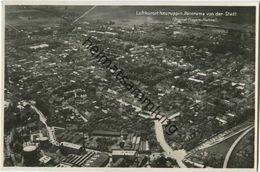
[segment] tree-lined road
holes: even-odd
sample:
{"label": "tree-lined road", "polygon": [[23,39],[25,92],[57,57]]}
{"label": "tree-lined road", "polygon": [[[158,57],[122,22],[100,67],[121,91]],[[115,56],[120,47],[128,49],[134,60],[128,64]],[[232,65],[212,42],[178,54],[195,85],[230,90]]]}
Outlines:
{"label": "tree-lined road", "polygon": [[227,168],[228,163],[231,155],[234,149],[240,141],[243,137],[244,138],[247,133],[251,131],[254,127],[253,125],[252,127],[251,127],[242,133],[235,141],[231,146],[227,154],[226,155],[223,166],[223,168]]}

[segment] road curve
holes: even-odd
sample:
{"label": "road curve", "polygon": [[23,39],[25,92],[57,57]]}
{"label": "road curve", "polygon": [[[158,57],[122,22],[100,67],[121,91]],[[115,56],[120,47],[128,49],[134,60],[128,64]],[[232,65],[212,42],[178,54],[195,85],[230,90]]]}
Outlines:
{"label": "road curve", "polygon": [[172,158],[176,160],[180,168],[187,168],[183,162],[182,161],[184,158],[186,154],[187,153],[183,150],[179,150],[173,151],[171,147],[168,144],[165,139],[162,124],[157,120],[154,121],[155,125],[155,132],[157,140],[160,144],[162,148],[165,152],[167,156]]}
{"label": "road curve", "polygon": [[255,127],[253,126],[251,127],[242,133],[235,141],[231,146],[226,156],[224,161],[223,168],[227,168],[228,162],[230,158],[231,154],[232,153],[234,149],[242,138],[250,131]]}

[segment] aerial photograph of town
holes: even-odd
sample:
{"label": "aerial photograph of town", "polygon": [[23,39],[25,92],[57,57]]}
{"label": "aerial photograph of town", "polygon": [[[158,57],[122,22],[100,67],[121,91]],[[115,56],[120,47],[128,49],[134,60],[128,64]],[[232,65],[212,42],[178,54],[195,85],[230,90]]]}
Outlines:
{"label": "aerial photograph of town", "polygon": [[40,5],[5,5],[4,36],[4,113],[3,150],[2,155],[4,167],[91,167],[114,168],[119,167],[134,168],[256,168],[255,156],[256,146],[255,141],[256,117],[255,113],[256,77],[256,7],[252,6],[98,6],[90,5],[86,6]]}

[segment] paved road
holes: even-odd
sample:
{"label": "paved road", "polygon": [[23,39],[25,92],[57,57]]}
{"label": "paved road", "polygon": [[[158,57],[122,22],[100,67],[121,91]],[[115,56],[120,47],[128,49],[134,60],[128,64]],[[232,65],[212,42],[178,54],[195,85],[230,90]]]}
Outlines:
{"label": "paved road", "polygon": [[43,113],[33,105],[31,103],[23,101],[25,102],[23,102],[25,106],[26,105],[28,104],[30,105],[32,109],[34,109],[37,114],[39,115],[40,119],[41,122],[45,125],[48,132],[50,143],[52,143],[54,145],[58,146],[59,144],[56,139],[55,133],[53,132],[55,132],[53,127],[49,127],[46,122],[47,120],[47,119]]}
{"label": "paved road", "polygon": [[155,125],[155,132],[157,140],[160,144],[163,150],[165,151],[166,155],[166,156],[170,157],[174,159],[176,159],[177,162],[181,169],[182,168],[187,168],[183,162],[182,161],[184,158],[186,154],[187,153],[183,150],[177,150],[173,151],[171,147],[168,144],[165,139],[162,124],[157,120],[154,121]]}
{"label": "paved road", "polygon": [[82,115],[81,114],[77,109],[67,103],[68,104],[67,107],[73,111],[76,115],[81,117],[84,122],[88,122],[88,120]]}
{"label": "paved road", "polygon": [[188,152],[187,153],[187,157],[193,153],[199,150],[207,148],[215,145],[235,135],[251,127],[252,127],[253,123],[252,124],[247,122],[244,123],[229,130],[227,130],[217,135],[202,143],[198,146]]}
{"label": "paved road", "polygon": [[[157,140],[158,141],[165,152],[166,156],[170,157],[174,159],[176,159],[177,162],[181,169],[182,168],[187,168],[183,162],[182,161],[184,158],[186,154],[187,153],[183,150],[177,150],[173,151],[171,147],[168,144],[165,139],[162,125],[160,121],[158,120],[154,120],[155,126],[155,132]],[[130,105],[130,104],[126,102],[121,99],[117,99],[117,101],[125,105]],[[137,110],[141,110],[141,108],[137,107],[132,105],[132,107],[136,108]]]}
{"label": "paved road", "polygon": [[53,132],[55,132],[53,128],[48,126],[46,122],[47,121],[46,117],[42,114],[43,113],[34,106],[32,105],[31,104],[32,110],[33,108],[40,117],[40,120],[44,123],[48,132],[50,142],[55,145],[58,146],[59,144],[56,139],[55,133]]}
{"label": "paved road", "polygon": [[255,127],[253,126],[251,127],[242,133],[235,141],[231,146],[226,156],[224,161],[223,168],[227,168],[228,163],[231,155],[234,149],[243,137]]}

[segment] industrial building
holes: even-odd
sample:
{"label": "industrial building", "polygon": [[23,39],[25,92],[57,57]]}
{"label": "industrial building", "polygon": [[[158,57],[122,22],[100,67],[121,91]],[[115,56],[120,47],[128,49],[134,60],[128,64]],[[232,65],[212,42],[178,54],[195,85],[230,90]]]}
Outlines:
{"label": "industrial building", "polygon": [[114,163],[116,161],[120,158],[124,158],[125,160],[132,161],[132,162],[136,159],[137,155],[137,152],[132,150],[113,150],[112,153],[112,159]]}
{"label": "industrial building", "polygon": [[80,145],[67,142],[61,142],[61,144],[60,149],[62,153],[66,155],[69,154],[79,154],[83,152],[83,147]]}

